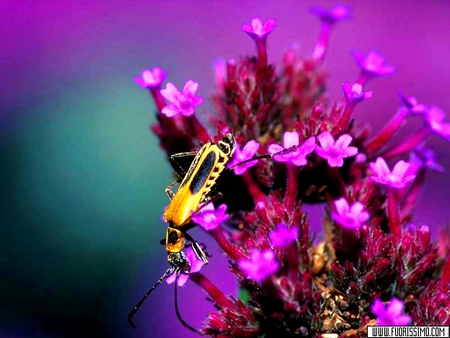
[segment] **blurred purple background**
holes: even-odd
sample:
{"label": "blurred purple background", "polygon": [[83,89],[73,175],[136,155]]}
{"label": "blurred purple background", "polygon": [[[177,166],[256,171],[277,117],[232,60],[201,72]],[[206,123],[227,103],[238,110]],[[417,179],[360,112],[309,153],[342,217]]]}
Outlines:
{"label": "blurred purple background", "polygon": [[[134,318],[139,328],[134,332],[126,322],[127,313],[167,267],[165,252],[158,242],[164,235],[164,225],[158,220],[167,201],[163,189],[172,179],[165,157],[147,126],[153,121],[154,106],[147,92],[139,88],[132,80],[142,69],[159,65],[169,72],[169,80],[181,87],[188,78],[200,82],[199,95],[207,97],[214,91],[213,62],[218,57],[229,59],[254,52],[254,43],[239,27],[254,17],[277,19],[279,25],[269,38],[269,59],[277,64],[289,46],[297,43],[299,55],[309,55],[318,35],[320,22],[308,12],[312,5],[333,6],[335,1],[205,1],[46,1],[2,1],[0,5],[0,68],[2,79],[0,83],[1,230],[0,337],[195,337],[178,323],[173,309],[173,287],[161,285]],[[355,0],[345,2],[354,8],[353,20],[339,24],[334,32],[325,65],[330,71],[329,93],[332,100],[341,98],[341,82],[356,80],[359,71],[350,53],[355,47],[364,51],[374,48],[386,55],[388,63],[397,66],[396,75],[369,83],[375,97],[357,107],[355,116],[358,122],[369,122],[377,131],[399,107],[398,90],[417,97],[421,102],[435,104],[450,113],[450,47],[448,33],[450,1]],[[449,221],[450,176],[430,171],[415,222],[435,228]],[[206,312],[213,309],[200,290],[189,283],[180,292],[180,308],[188,322],[198,327]],[[236,292],[225,261],[208,237],[195,230],[195,234],[207,243],[214,256],[205,273],[227,293]],[[441,155],[440,163],[450,168],[450,150],[447,142],[434,135],[428,144]],[[421,127],[418,118],[408,124],[405,135]],[[209,109],[204,104],[198,111],[204,115]]]}

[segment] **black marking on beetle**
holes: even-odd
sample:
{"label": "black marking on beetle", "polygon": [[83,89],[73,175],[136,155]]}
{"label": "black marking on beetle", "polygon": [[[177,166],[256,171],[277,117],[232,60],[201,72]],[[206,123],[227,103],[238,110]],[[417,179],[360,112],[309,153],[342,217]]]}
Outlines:
{"label": "black marking on beetle", "polygon": [[168,243],[174,245],[172,244],[176,244],[178,240],[178,235],[176,231],[171,231],[170,233],[169,231],[168,238]]}
{"label": "black marking on beetle", "polygon": [[200,166],[200,167],[195,175],[192,179],[191,181],[190,190],[192,194],[196,194],[200,191],[202,187],[209,178],[209,174],[215,165],[215,162],[216,156],[214,152],[210,152],[204,159]]}

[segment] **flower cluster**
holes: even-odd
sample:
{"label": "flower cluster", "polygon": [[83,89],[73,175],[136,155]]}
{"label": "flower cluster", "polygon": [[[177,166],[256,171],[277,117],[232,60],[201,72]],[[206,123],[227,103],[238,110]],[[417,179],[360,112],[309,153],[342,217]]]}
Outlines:
{"label": "flower cluster", "polygon": [[[219,141],[224,133],[233,132],[237,142],[235,152],[207,200],[211,201],[192,213],[191,220],[209,233],[230,261],[230,270],[236,277],[240,297],[226,296],[200,271],[203,265],[188,248],[187,256],[191,266],[190,274],[181,274],[178,279],[179,286],[191,279],[202,288],[214,302],[218,312],[209,314],[202,329],[204,335],[214,337],[319,337],[323,334],[334,334],[344,337],[365,336],[367,325],[450,325],[450,242],[448,234],[441,236],[442,249],[432,242],[428,226],[411,226],[412,215],[428,169],[445,170],[435,161],[433,152],[424,145],[431,133],[450,140],[450,125],[441,109],[421,103],[417,99],[401,95],[399,109],[380,131],[371,136],[353,123],[356,107],[374,96],[366,87],[375,78],[392,74],[396,69],[387,63],[383,55],[371,49],[367,54],[356,50],[352,55],[360,69],[359,78],[342,84],[343,96],[341,103],[331,104],[326,96],[326,78],[323,66],[331,31],[337,22],[350,18],[350,7],[339,5],[330,10],[315,7],[312,11],[322,21],[322,28],[311,57],[298,57],[293,50],[286,51],[280,71],[268,63],[266,41],[278,24],[273,18],[264,22],[257,17],[241,27],[254,41],[257,55],[216,63],[217,90],[212,99],[217,113],[209,118],[209,126],[200,123],[196,116],[201,113],[203,98],[196,96],[199,84],[189,79],[181,91],[170,82],[162,89],[166,74],[159,68],[144,71],[141,79],[134,79],[141,86],[149,90],[155,101],[158,122],[151,127],[160,140],[161,146],[169,155],[198,149],[206,143]],[[309,231],[309,219],[303,206],[309,203],[322,204],[326,212],[323,235],[314,240]],[[423,127],[396,144],[391,141],[407,119],[422,118]],[[167,282],[175,282],[171,275]]]}

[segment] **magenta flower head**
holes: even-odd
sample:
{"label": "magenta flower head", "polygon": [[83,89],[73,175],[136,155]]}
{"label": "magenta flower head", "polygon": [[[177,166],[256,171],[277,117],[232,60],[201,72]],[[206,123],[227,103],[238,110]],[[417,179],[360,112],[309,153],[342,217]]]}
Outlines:
{"label": "magenta flower head", "polygon": [[241,151],[240,146],[236,147],[232,160],[227,164],[227,168],[233,168],[235,175],[242,175],[249,168],[257,164],[257,160],[250,161],[243,164],[235,166],[237,164],[252,158],[256,153],[260,147],[259,143],[253,140],[249,140],[246,144]]}
{"label": "magenta flower head", "polygon": [[276,20],[274,19],[269,19],[263,24],[260,18],[255,18],[251,20],[251,25],[245,24],[242,25],[242,30],[255,40],[262,40],[264,39],[275,29],[276,25]]}
{"label": "magenta flower head", "polygon": [[143,88],[152,88],[159,87],[162,83],[168,74],[164,73],[160,67],[156,67],[150,70],[145,68],[142,72],[142,78],[136,77],[133,80]]}
{"label": "magenta flower head", "polygon": [[216,210],[212,202],[210,202],[205,206],[201,208],[201,210],[194,214],[193,214],[191,218],[193,222],[199,224],[203,228],[208,231],[212,230],[218,227],[222,223],[227,220],[229,216],[226,212],[227,206],[224,204],[220,205]]}
{"label": "magenta flower head", "polygon": [[352,86],[350,83],[346,82],[342,84],[342,88],[347,102],[349,105],[350,103],[355,104],[368,99],[372,98],[374,92],[370,91],[364,92],[363,90],[363,86],[358,83],[354,83]]}
{"label": "magenta flower head", "polygon": [[359,152],[357,148],[349,145],[353,138],[347,134],[342,135],[335,141],[333,137],[330,132],[326,131],[317,137],[320,143],[321,147],[316,147],[316,153],[321,157],[327,160],[330,167],[341,167],[344,163],[343,158],[350,157],[355,155]]}
{"label": "magenta flower head", "polygon": [[408,315],[403,313],[404,309],[404,305],[402,301],[396,298],[392,298],[386,307],[380,299],[375,299],[374,303],[372,304],[371,309],[372,313],[378,317],[377,324],[381,326],[386,325],[386,326],[390,325],[395,326],[410,325],[412,318]]}
{"label": "magenta flower head", "polygon": [[425,114],[427,110],[427,106],[424,104],[419,103],[419,102],[416,98],[411,96],[407,97],[403,95],[400,91],[399,95],[401,102],[404,106],[407,110],[408,109],[409,113],[414,115]]}
{"label": "magenta flower head", "polygon": [[252,280],[257,282],[261,282],[276,272],[279,268],[279,264],[276,260],[274,252],[270,249],[263,251],[257,249],[253,249],[250,253],[251,257],[248,259],[243,258],[238,261],[238,265],[241,270],[245,273],[246,277]]}
{"label": "magenta flower head", "polygon": [[275,144],[269,145],[268,149],[269,153],[274,154],[288,148],[295,147],[291,150],[286,152],[287,153],[279,154],[274,156],[274,160],[280,162],[290,162],[297,166],[301,166],[307,164],[306,156],[314,151],[316,147],[315,141],[315,137],[311,137],[304,142],[300,147],[299,144],[299,133],[295,132],[285,132],[283,136],[283,147],[279,145]]}
{"label": "magenta flower head", "polygon": [[410,156],[410,163],[416,163],[421,166],[441,172],[445,172],[445,168],[442,165],[438,163],[436,159],[435,152],[431,149],[426,147],[424,143],[423,143],[418,146],[411,151]]}
{"label": "magenta flower head", "polygon": [[166,88],[161,90],[161,94],[171,103],[162,109],[162,113],[168,117],[172,117],[176,115],[181,114],[185,116],[190,116],[194,114],[195,110],[195,106],[200,105],[203,101],[203,97],[195,97],[198,87],[198,83],[191,80],[188,80],[184,86],[182,93],[177,89],[173,83],[167,83]]}
{"label": "magenta flower head", "polygon": [[445,112],[436,106],[432,106],[426,111],[425,115],[425,120],[433,131],[441,136],[450,142],[450,123],[445,123],[444,121],[446,116]]}
{"label": "magenta flower head", "polygon": [[381,184],[387,185],[394,188],[403,188],[408,183],[414,179],[416,175],[406,175],[407,170],[410,165],[409,163],[402,160],[398,161],[391,172],[388,167],[384,159],[379,156],[376,161],[369,163],[370,167],[376,176],[369,177],[374,181]]}
{"label": "magenta flower head", "polygon": [[[190,273],[194,273],[200,271],[203,266],[205,263],[197,257],[192,248],[191,247],[186,250],[186,257],[190,265]],[[181,287],[185,285],[189,277],[189,274],[181,273],[180,274],[177,281],[177,285]],[[166,282],[167,284],[171,284],[175,282],[176,278],[176,274],[172,273],[166,278]]]}
{"label": "magenta flower head", "polygon": [[335,222],[339,223],[342,226],[349,229],[355,229],[360,228],[362,224],[368,220],[370,216],[368,212],[364,210],[364,205],[360,202],[355,202],[350,206],[345,198],[340,198],[334,202],[337,212],[332,212],[332,216]]}
{"label": "magenta flower head", "polygon": [[395,70],[395,66],[385,65],[385,57],[381,54],[371,49],[365,56],[360,50],[356,50],[353,52],[353,56],[359,66],[363,72],[373,76],[384,76],[393,74]]}
{"label": "magenta flower head", "polygon": [[297,240],[299,234],[298,227],[294,226],[290,228],[283,222],[278,224],[276,229],[271,231],[269,234],[270,239],[272,243],[275,247],[284,248],[288,247],[289,245]]}
{"label": "magenta flower head", "polygon": [[336,4],[330,11],[322,7],[318,6],[313,6],[309,12],[320,18],[319,19],[323,22],[330,24],[334,24],[337,22],[346,20],[351,17],[351,9],[349,6],[342,4]]}

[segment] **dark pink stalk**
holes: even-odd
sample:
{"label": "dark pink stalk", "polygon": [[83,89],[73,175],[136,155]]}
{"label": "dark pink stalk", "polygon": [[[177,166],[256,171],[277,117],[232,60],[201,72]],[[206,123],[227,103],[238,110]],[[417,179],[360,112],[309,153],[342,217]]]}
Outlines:
{"label": "dark pink stalk", "polygon": [[362,71],[360,75],[356,81],[354,82],[361,84],[363,87],[364,88],[367,83],[373,76],[370,76],[372,75],[365,73],[367,72]]}
{"label": "dark pink stalk", "polygon": [[223,230],[221,226],[219,226],[214,229],[210,231],[216,241],[219,245],[222,250],[232,259],[236,261],[237,261],[242,258],[246,258],[246,256],[244,252],[238,247],[230,243],[223,233]]}
{"label": "dark pink stalk", "polygon": [[332,25],[326,22],[322,22],[321,29],[318,40],[314,48],[312,55],[313,59],[314,59],[321,63],[324,61],[325,56],[328,49],[328,46]]}
{"label": "dark pink stalk", "polygon": [[384,127],[378,134],[375,138],[368,142],[366,149],[369,156],[374,154],[376,152],[389,141],[389,140],[399,129],[408,115],[408,110],[402,107],[398,112]]}
{"label": "dark pink stalk", "polygon": [[157,87],[153,87],[149,88],[151,94],[154,100],[156,106],[159,112],[161,112],[163,108],[167,105],[164,99],[164,98],[160,92],[161,88],[159,86]]}
{"label": "dark pink stalk", "polygon": [[388,206],[387,210],[388,220],[388,225],[391,232],[395,238],[400,239],[401,233],[401,226],[399,214],[399,208],[397,194],[397,188],[388,188]]}
{"label": "dark pink stalk", "polygon": [[421,143],[426,140],[426,139],[431,133],[429,128],[424,127],[398,145],[392,147],[384,152],[383,152],[382,156],[386,159],[400,156],[408,153],[416,147]]}
{"label": "dark pink stalk", "polygon": [[267,57],[266,38],[262,38],[264,39],[258,39],[256,40],[257,52],[257,73],[259,80],[264,75],[267,67],[267,62],[268,58]]}
{"label": "dark pink stalk", "polygon": [[[260,190],[258,186],[254,181],[249,170],[242,175],[242,176],[247,187],[251,195],[256,206],[255,210],[261,221],[266,224],[270,224],[267,214],[266,210],[268,202],[264,193]],[[265,206],[266,208],[260,207]]]}
{"label": "dark pink stalk", "polygon": [[223,308],[228,308],[233,309],[233,303],[218,289],[216,285],[212,283],[209,279],[202,274],[198,272],[199,273],[194,273],[190,274],[190,279],[203,289],[204,289],[209,296],[214,300],[217,305]]}
{"label": "dark pink stalk", "polygon": [[211,141],[211,138],[208,132],[204,127],[198,120],[195,115],[193,115],[186,118],[187,123],[189,126],[193,134],[196,135],[201,142],[203,144],[207,143]]}
{"label": "dark pink stalk", "polygon": [[351,120],[355,104],[350,102],[347,102],[346,106],[343,113],[336,124],[331,131],[331,134],[335,137],[340,136],[348,127]]}
{"label": "dark pink stalk", "polygon": [[450,283],[450,258],[447,258],[447,259],[444,265],[442,274],[441,279],[445,284]]}
{"label": "dark pink stalk", "polygon": [[298,186],[298,167],[291,163],[287,163],[286,167],[287,173],[287,186],[284,200],[286,209],[289,214],[293,213],[295,206],[297,198]]}

